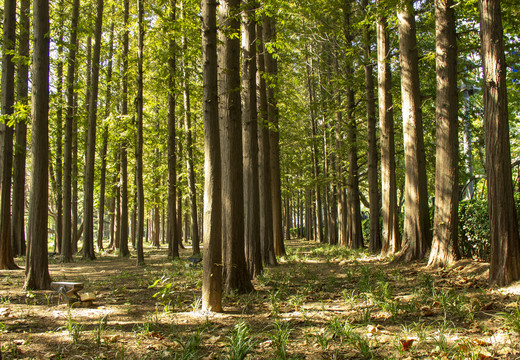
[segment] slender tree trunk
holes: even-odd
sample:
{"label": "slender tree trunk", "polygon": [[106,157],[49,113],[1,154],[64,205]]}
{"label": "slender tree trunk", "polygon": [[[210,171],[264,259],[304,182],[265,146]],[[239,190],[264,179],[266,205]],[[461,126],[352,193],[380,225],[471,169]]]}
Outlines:
{"label": "slender tree trunk", "polygon": [[[376,107],[374,91],[373,64],[371,52],[372,36],[370,28],[367,25],[364,29],[365,81],[366,97],[368,140],[368,170],[370,217],[370,229],[369,250],[373,253],[379,253],[381,249],[380,216],[380,204],[378,175],[378,155],[376,123]],[[362,5],[366,17],[366,8],[368,5],[368,0],[363,0]]]}
{"label": "slender tree trunk", "polygon": [[34,40],[33,53],[32,84],[32,104],[31,111],[32,123],[31,140],[32,162],[28,234],[28,247],[27,251],[24,289],[39,290],[49,289],[51,281],[48,268],[48,252],[47,233],[48,211],[48,152],[49,148],[48,133],[49,87],[49,2],[45,0],[33,0],[33,36]]}
{"label": "slender tree trunk", "polygon": [[433,240],[428,265],[432,267],[443,267],[451,265],[460,257],[458,247],[458,205],[459,201],[458,174],[458,163],[459,159],[458,146],[458,102],[453,100],[458,98],[457,77],[457,44],[454,5],[452,0],[435,0],[436,35],[436,74],[437,86],[436,109],[436,147],[435,210]]}
{"label": "slender tree trunk", "polygon": [[253,17],[257,5],[255,0],[250,0],[246,2],[246,9],[242,15],[242,109],[242,119],[244,170],[244,228],[246,260],[250,276],[254,278],[260,274],[263,268],[260,245],[260,219],[259,176],[258,145],[258,126],[256,84],[256,22]]}
{"label": "slender tree trunk", "polygon": [[259,183],[260,215],[260,238],[262,261],[267,265],[276,265],[277,261],[274,251],[273,235],[272,206],[270,171],[269,161],[270,157],[269,146],[269,137],[267,117],[267,98],[266,83],[264,75],[265,71],[264,56],[264,47],[262,31],[262,26],[258,23],[256,29],[258,47],[257,60],[257,88],[258,126]]}
{"label": "slender tree trunk", "polygon": [[[12,228],[13,256],[26,255],[25,229],[25,180],[26,158],[27,132],[27,123],[24,121],[19,121],[16,125],[15,133],[16,139],[14,158],[13,181],[12,220]],[[22,59],[29,59],[30,10],[30,0],[21,0],[20,5],[19,35],[18,56]],[[16,93],[17,95],[17,101],[24,105],[28,104],[28,75],[29,70],[28,61],[23,61],[18,64]]]}
{"label": "slender tree trunk", "polygon": [[245,260],[244,223],[243,168],[240,87],[240,39],[230,34],[240,32],[240,0],[224,0],[219,3],[218,13],[220,26],[227,30],[219,33],[219,66],[221,70],[218,77],[219,91],[219,119],[221,139],[222,172],[226,174],[222,179],[222,200],[223,208],[222,219],[223,285],[226,292],[237,291],[241,293],[248,292],[253,288],[248,274]]}
{"label": "slender tree trunk", "polygon": [[[400,250],[401,243],[398,222],[397,192],[396,177],[394,131],[393,104],[391,90],[390,46],[386,18],[380,15],[377,20],[377,46],[378,68],[378,93],[379,115],[381,130],[380,140],[381,144],[381,173],[382,227],[382,245],[381,254],[384,256],[395,253]],[[381,6],[381,0],[378,0],[378,6]]]}
{"label": "slender tree trunk", "polygon": [[[121,140],[120,149],[121,175],[121,186],[120,190],[121,202],[121,237],[119,251],[119,256],[126,257],[130,255],[130,252],[128,246],[129,235],[128,208],[128,172],[127,149],[127,139],[125,138]],[[128,75],[127,77],[128,69],[129,35],[128,25],[129,15],[129,0],[124,0],[123,24],[125,29],[123,35],[122,66],[122,87],[121,112],[124,117],[128,114]]]}
{"label": "slender tree trunk", "polygon": [[[11,187],[13,155],[13,127],[6,123],[4,126],[3,145],[0,150],[3,154],[3,158],[1,163],[2,171],[1,182],[2,180],[1,192],[0,215],[0,269],[17,269],[18,267],[14,261],[11,234]],[[14,56],[16,37],[16,0],[4,0],[4,7],[2,72],[1,85],[1,115],[10,115],[14,113],[15,91],[15,69],[13,60]]]}
{"label": "slender tree trunk", "polygon": [[[58,48],[57,79],[56,92],[58,96],[58,104],[56,112],[56,179],[55,177],[56,183],[56,225],[55,234],[56,243],[55,253],[61,253],[62,245],[63,223],[63,192],[62,188],[63,176],[63,59],[63,28],[59,28]],[[63,12],[64,2],[60,0],[58,7],[58,18],[60,22],[64,20]]]}
{"label": "slender tree trunk", "polygon": [[87,259],[95,259],[94,245],[93,216],[94,175],[95,167],[95,151],[96,137],[97,107],[101,44],[103,9],[104,4],[102,0],[97,0],[96,28],[95,31],[95,42],[93,50],[92,67],[92,84],[88,117],[87,145],[85,169],[84,212],[84,230],[83,253],[83,257]]}
{"label": "slender tree trunk", "polygon": [[204,212],[204,246],[203,269],[202,304],[203,309],[218,312],[222,311],[222,237],[221,224],[222,220],[221,183],[221,162],[219,129],[218,106],[217,75],[217,34],[216,11],[217,4],[216,0],[202,0],[201,8],[202,18],[202,54],[203,76],[203,105],[204,127],[205,159]]}
{"label": "slender tree trunk", "polygon": [[481,25],[482,51],[484,74],[483,90],[484,94],[484,122],[486,142],[486,154],[490,224],[491,244],[490,284],[505,285],[520,279],[520,242],[518,230],[517,214],[514,201],[511,168],[511,159],[509,139],[508,107],[506,77],[506,65],[504,53],[504,48],[501,10],[499,1],[485,0],[479,0],[479,8]]}
{"label": "slender tree trunk", "polygon": [[143,21],[144,13],[144,0],[138,0],[137,4],[138,6],[138,63],[136,108],[137,116],[137,132],[136,155],[136,172],[138,213],[137,228],[137,237],[136,241],[137,251],[137,265],[144,265],[143,239],[144,229],[144,195],[143,172],[143,60],[144,38],[144,25]]}
{"label": "slender tree trunk", "polygon": [[405,160],[405,212],[403,242],[403,247],[397,260],[409,261],[423,258],[431,246],[431,237],[428,204],[426,169],[420,90],[419,81],[418,58],[414,9],[412,0],[402,0],[398,12],[399,43],[400,49],[401,81]]}

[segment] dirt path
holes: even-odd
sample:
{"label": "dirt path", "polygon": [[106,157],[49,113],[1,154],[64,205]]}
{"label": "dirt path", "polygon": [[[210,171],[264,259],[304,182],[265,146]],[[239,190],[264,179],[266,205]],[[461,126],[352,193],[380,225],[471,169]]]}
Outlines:
{"label": "dirt path", "polygon": [[520,332],[520,311],[517,319],[514,310],[519,304],[519,293],[515,286],[501,291],[487,289],[487,264],[465,260],[448,271],[432,272],[419,263],[395,266],[360,252],[293,240],[288,242],[289,255],[281,259],[279,266],[267,270],[254,283],[256,291],[245,295],[225,295],[223,314],[205,314],[200,311],[201,265],[192,266],[187,259],[189,249],[184,251],[181,260],[167,261],[165,249],[146,249],[146,266],[136,267],[135,258],[122,259],[113,254],[100,255],[96,261],[77,260],[71,264],[62,264],[51,258],[50,270],[53,281],[79,281],[85,284],[84,291],[96,294],[94,306],[87,308],[69,308],[52,292],[23,292],[24,271],[0,271],[0,341],[3,358],[68,359],[211,359],[224,358],[239,345],[230,345],[237,324],[244,321],[249,335],[242,333],[242,339],[251,339],[253,349],[249,359],[298,359],[407,358],[520,359],[520,337],[513,331],[516,318]]}

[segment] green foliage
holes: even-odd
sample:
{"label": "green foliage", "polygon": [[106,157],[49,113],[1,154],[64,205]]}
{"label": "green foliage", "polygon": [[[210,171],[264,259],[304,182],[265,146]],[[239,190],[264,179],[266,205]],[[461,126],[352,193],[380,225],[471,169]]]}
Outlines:
{"label": "green foliage", "polygon": [[224,359],[231,360],[242,360],[246,358],[253,350],[256,344],[256,342],[253,336],[251,336],[249,326],[245,321],[241,320],[235,326],[232,333],[228,338],[228,344],[229,350],[227,355]]}
{"label": "green foliage", "polygon": [[503,320],[508,328],[520,335],[520,307],[516,307],[515,309],[508,313],[506,312],[499,313],[498,316],[503,319]]}
{"label": "green foliage", "polygon": [[68,321],[67,319],[66,327],[72,340],[73,344],[75,344],[78,342],[83,330],[83,326],[79,323],[71,318],[73,317],[69,311]]}
{"label": "green foliage", "polygon": [[283,360],[288,359],[288,355],[287,346],[291,331],[291,329],[288,322],[282,321],[278,319],[275,322],[275,330],[274,334],[270,334],[269,336],[272,341],[275,348],[275,354],[277,355],[277,359]]}

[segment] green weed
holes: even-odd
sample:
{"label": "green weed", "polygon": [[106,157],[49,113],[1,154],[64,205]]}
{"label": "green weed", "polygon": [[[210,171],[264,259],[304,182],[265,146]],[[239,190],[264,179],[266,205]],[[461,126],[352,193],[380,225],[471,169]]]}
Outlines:
{"label": "green weed", "polygon": [[231,360],[242,360],[246,358],[253,350],[256,344],[255,338],[251,336],[249,326],[242,320],[236,324],[232,333],[228,338],[228,344],[229,350],[227,355],[224,359]]}

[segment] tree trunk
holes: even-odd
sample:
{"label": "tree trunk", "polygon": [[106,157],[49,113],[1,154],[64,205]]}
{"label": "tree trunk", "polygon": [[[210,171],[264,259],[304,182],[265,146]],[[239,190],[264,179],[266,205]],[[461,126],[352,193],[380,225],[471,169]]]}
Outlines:
{"label": "tree trunk", "polygon": [[267,117],[267,101],[266,82],[264,76],[265,71],[264,60],[264,47],[261,24],[257,24],[256,30],[258,47],[257,60],[257,71],[256,75],[257,85],[257,94],[258,132],[259,178],[260,220],[260,238],[262,261],[267,265],[276,265],[277,261],[274,251],[273,235],[272,206],[270,171],[269,161],[270,157],[269,146],[269,137]]}
{"label": "tree trunk", "polygon": [[[27,123],[24,121],[19,121],[16,125],[15,133],[16,139],[14,158],[13,181],[12,220],[12,230],[13,256],[26,255],[25,229],[25,180],[26,158],[27,136]],[[20,5],[19,36],[18,56],[22,59],[29,59],[30,7],[30,0],[21,0]],[[28,104],[28,76],[29,69],[28,62],[22,61],[18,65],[16,93],[18,102],[24,105]]]}
{"label": "tree trunk", "polygon": [[[397,193],[395,155],[394,128],[393,110],[390,58],[390,47],[386,17],[379,15],[377,21],[377,47],[378,69],[378,93],[379,115],[381,130],[380,140],[381,152],[381,186],[382,216],[382,243],[381,254],[384,256],[396,253],[400,250],[401,244],[398,221]],[[378,0],[378,6],[381,6],[381,0]]]}
{"label": "tree trunk", "polygon": [[32,120],[31,142],[32,162],[28,233],[28,247],[27,251],[24,289],[29,290],[44,290],[49,289],[51,281],[48,268],[48,253],[47,234],[48,212],[48,152],[49,148],[48,133],[49,85],[49,2],[45,0],[33,0],[33,34],[34,42],[33,51],[31,116]]}
{"label": "tree trunk", "polygon": [[458,196],[459,192],[458,183],[458,163],[459,159],[458,146],[458,102],[453,100],[458,98],[457,77],[457,44],[454,5],[452,0],[435,0],[436,35],[436,74],[437,85],[436,108],[436,152],[435,205],[433,240],[428,265],[432,267],[444,267],[452,265],[460,257],[458,247]]}
{"label": "tree trunk", "polygon": [[[128,208],[128,172],[127,149],[127,139],[125,138],[121,140],[120,149],[121,175],[121,186],[120,190],[121,202],[121,224],[119,256],[126,257],[130,255],[130,252],[128,246],[129,235]],[[123,40],[122,61],[123,65],[122,78],[122,89],[121,112],[122,116],[126,116],[128,113],[128,79],[127,75],[128,71],[129,34],[128,26],[129,12],[129,0],[124,0],[124,5],[123,22],[125,30],[123,34]]]}
{"label": "tree trunk", "polygon": [[260,219],[259,176],[258,147],[258,126],[256,84],[256,23],[254,16],[256,5],[255,0],[247,0],[246,9],[242,15],[242,109],[242,119],[244,170],[244,228],[246,260],[250,277],[254,278],[260,274],[263,266],[262,262],[260,244]]}
{"label": "tree trunk", "polygon": [[403,247],[397,260],[411,261],[423,258],[431,246],[431,238],[427,188],[426,165],[419,80],[418,59],[418,54],[416,36],[415,17],[412,0],[402,0],[398,13],[399,42],[400,50],[402,109],[404,140],[405,162],[405,212],[403,242]]}
{"label": "tree trunk", "polygon": [[[380,218],[380,204],[378,175],[378,155],[376,122],[376,107],[374,91],[373,66],[374,66],[371,54],[372,34],[369,26],[365,26],[364,31],[364,52],[365,58],[364,62],[365,74],[366,106],[368,136],[368,171],[370,215],[370,229],[369,250],[373,253],[379,253],[381,249]],[[366,8],[368,5],[368,0],[362,0],[363,11],[366,17]]]}
{"label": "tree trunk", "polygon": [[[12,173],[13,151],[13,127],[6,123],[4,126],[3,143],[3,147],[0,147],[3,157],[1,164],[2,170],[1,182],[0,227],[0,269],[17,269],[18,267],[14,261],[11,234],[11,187]],[[9,116],[14,113],[15,91],[15,68],[13,60],[14,56],[16,37],[16,0],[4,0],[3,47],[1,89],[1,115]]]}
{"label": "tree trunk", "polygon": [[509,137],[508,108],[506,76],[506,64],[505,60],[501,11],[499,1],[487,0],[479,0],[479,8],[481,25],[482,51],[484,74],[483,90],[484,94],[484,123],[486,143],[486,154],[490,224],[491,245],[490,284],[502,286],[520,279],[520,244],[517,217],[513,194]]}
{"label": "tree trunk", "polygon": [[217,75],[217,31],[216,14],[217,0],[202,0],[201,8],[202,20],[202,54],[203,76],[203,105],[204,127],[205,163],[204,170],[205,174],[204,195],[204,246],[202,300],[202,308],[209,311],[222,312],[222,237],[221,224],[222,220],[221,183],[221,162],[219,129],[218,106]]}
{"label": "tree trunk", "polygon": [[[266,84],[267,96],[267,118],[269,125],[269,150],[270,180],[272,203],[273,237],[274,251],[276,256],[281,256],[285,255],[285,250],[282,233],[282,217],[280,161],[278,112],[278,108],[275,94],[277,71],[277,62],[272,53],[268,51],[264,45],[265,68],[265,72],[267,76]],[[276,42],[276,35],[275,20],[271,17],[264,17],[263,36],[264,43]]]}
{"label": "tree trunk", "polygon": [[[63,223],[63,193],[62,189],[63,175],[63,59],[63,28],[59,28],[58,47],[57,46],[58,55],[57,72],[56,76],[57,78],[56,93],[58,97],[58,101],[56,113],[56,167],[56,189],[55,193],[56,197],[56,229],[55,234],[56,244],[55,253],[61,253],[62,245]],[[64,21],[63,16],[64,8],[64,2],[60,0],[58,4],[58,21],[60,22]]]}
{"label": "tree trunk", "polygon": [[104,5],[103,0],[97,0],[96,28],[95,29],[95,43],[93,48],[91,93],[89,103],[87,141],[85,170],[84,211],[84,228],[83,251],[83,258],[88,259],[95,259],[94,244],[93,217],[94,205],[93,201],[94,191],[95,155],[97,116],[97,105],[99,80],[100,60],[101,43],[103,10]]}
{"label": "tree trunk", "polygon": [[240,86],[240,38],[232,35],[240,32],[240,0],[222,0],[218,8],[219,22],[221,27],[228,30],[219,32],[219,75],[218,79],[219,101],[219,119],[221,142],[222,172],[226,174],[222,179],[222,198],[223,208],[222,212],[223,266],[223,285],[226,292],[236,291],[243,293],[249,292],[253,288],[248,274],[245,260],[244,225],[243,167]]}
{"label": "tree trunk", "polygon": [[136,171],[138,216],[137,225],[137,236],[136,240],[137,254],[137,265],[144,265],[143,235],[144,233],[144,195],[143,172],[143,86],[143,60],[144,38],[144,26],[143,22],[144,12],[144,0],[138,0],[137,4],[138,20],[138,58],[137,87],[136,107],[137,117],[137,137],[135,154],[136,158]]}

